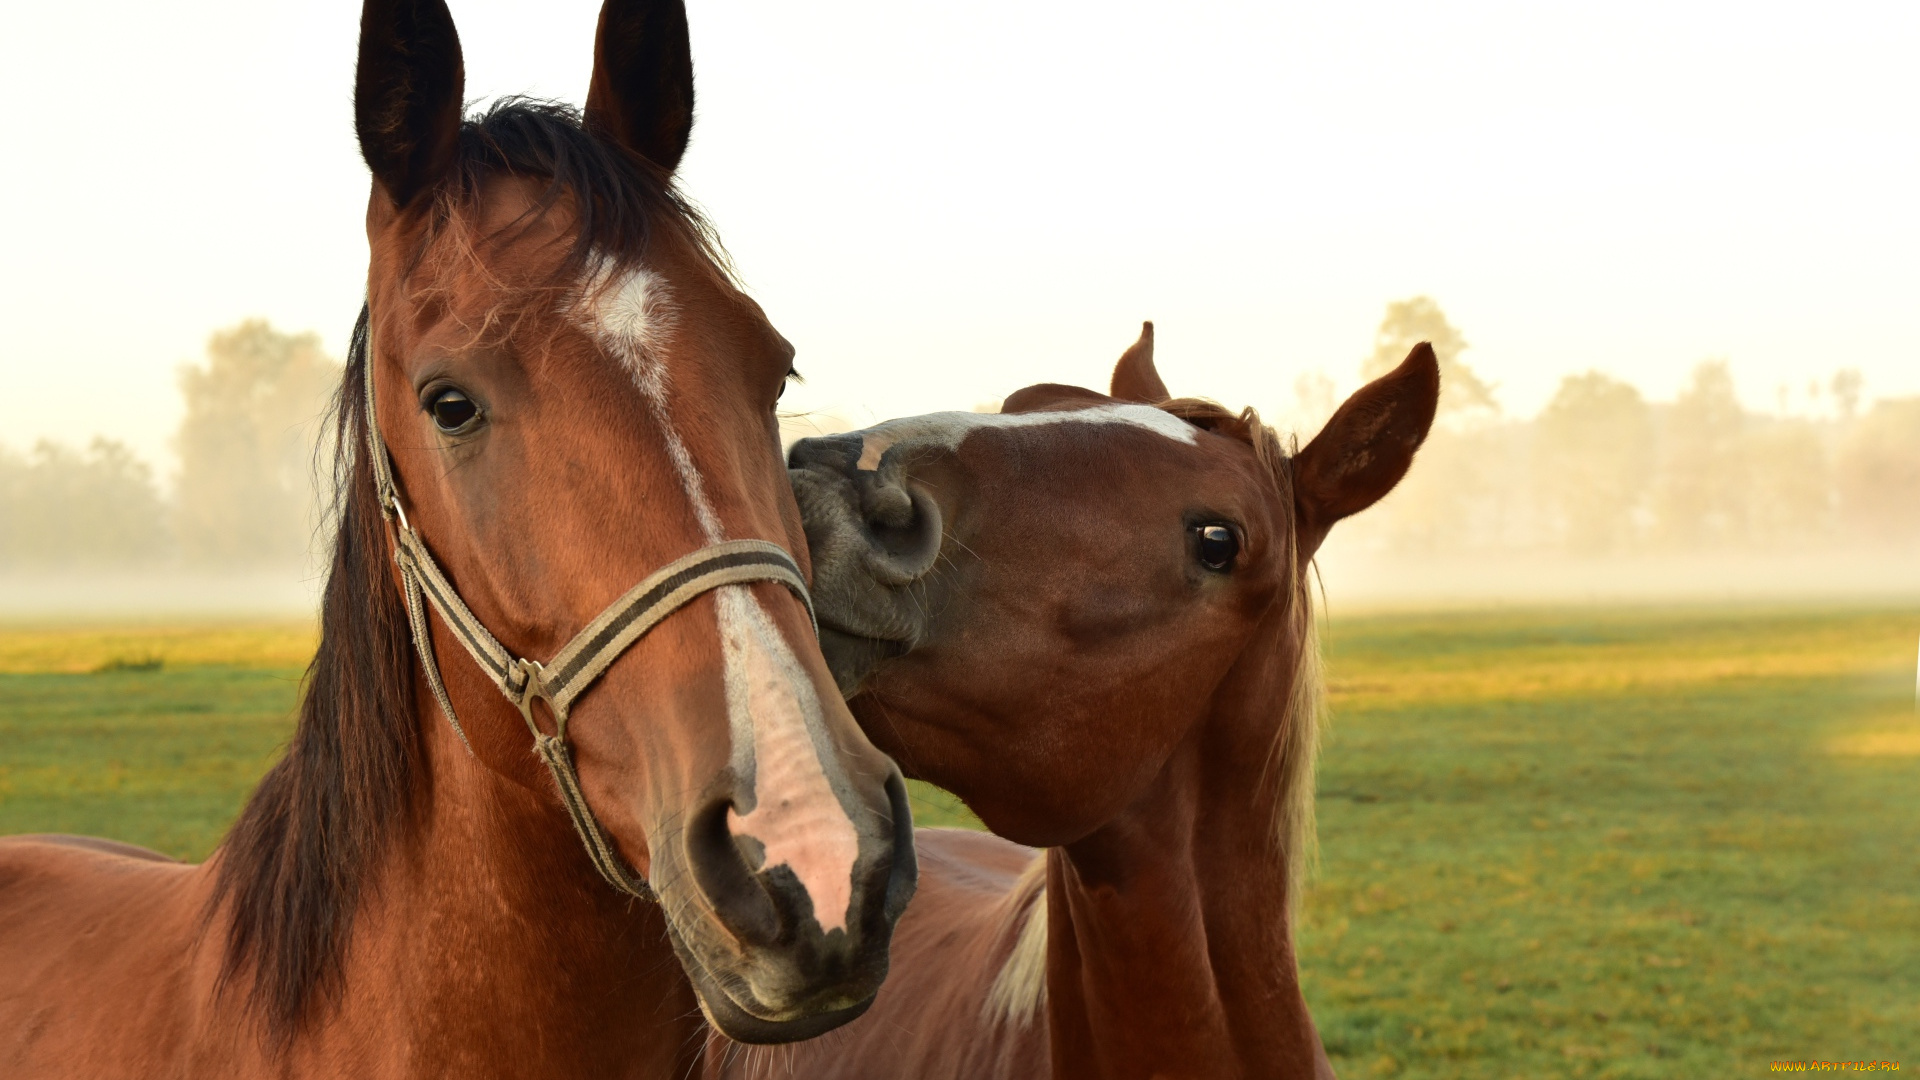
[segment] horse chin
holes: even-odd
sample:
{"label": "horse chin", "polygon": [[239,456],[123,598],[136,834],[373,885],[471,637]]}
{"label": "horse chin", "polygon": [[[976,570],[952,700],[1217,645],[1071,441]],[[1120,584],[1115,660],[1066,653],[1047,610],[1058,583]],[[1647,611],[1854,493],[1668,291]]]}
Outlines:
{"label": "horse chin", "polygon": [[757,1001],[745,980],[737,976],[720,978],[699,955],[687,946],[678,928],[668,919],[669,939],[689,978],[702,1012],[710,1024],[731,1041],[752,1044],[780,1044],[811,1039],[855,1020],[869,1010],[878,990],[850,1004],[827,1007],[824,1011],[772,1009]]}
{"label": "horse chin", "polygon": [[844,630],[824,622],[820,626],[820,646],[837,687],[845,698],[853,697],[863,681],[885,661],[904,655],[912,646],[911,642],[866,636],[854,631]]}

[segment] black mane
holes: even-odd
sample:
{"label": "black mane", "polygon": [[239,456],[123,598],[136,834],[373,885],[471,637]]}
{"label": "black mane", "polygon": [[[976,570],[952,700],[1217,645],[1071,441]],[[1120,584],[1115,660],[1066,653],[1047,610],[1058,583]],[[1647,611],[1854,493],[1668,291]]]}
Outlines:
{"label": "black mane", "polygon": [[[528,225],[570,195],[576,219],[573,244],[557,272],[563,280],[576,280],[595,259],[608,258],[625,265],[638,260],[653,226],[664,222],[678,225],[721,269],[727,266],[725,254],[704,218],[674,187],[671,176],[640,155],[627,150],[596,132],[576,107],[560,102],[512,96],[501,99],[462,126],[453,178],[443,187],[434,211],[438,225],[478,200],[489,178],[502,175],[548,179],[543,199],[521,222]],[[511,224],[497,240],[511,240],[516,233]]]}
{"label": "black mane", "polygon": [[334,401],[335,520],[337,524],[332,561],[322,599],[320,645],[308,670],[296,730],[283,758],[267,772],[218,853],[215,908],[225,906],[227,947],[221,984],[252,968],[250,999],[276,1035],[291,1034],[316,992],[330,991],[359,900],[386,841],[410,815],[412,783],[421,761],[419,732],[413,716],[415,668],[405,607],[388,567],[389,547],[366,448],[369,420],[361,387],[368,356],[368,317],[364,307],[353,333],[343,384]]}
{"label": "black mane", "polygon": [[[247,996],[277,1041],[285,1042],[317,1003],[337,995],[340,963],[357,908],[388,842],[409,824],[422,761],[420,721],[414,714],[416,670],[405,607],[390,570],[390,544],[379,510],[367,447],[370,421],[362,388],[369,357],[369,312],[362,307],[332,412],[334,549],[322,601],[320,645],[307,673],[297,726],[284,756],[264,777],[219,851],[210,920],[225,923],[227,949],[220,981],[227,988],[249,973]],[[600,257],[631,263],[644,250],[650,225],[682,227],[709,255],[718,251],[705,224],[657,168],[586,129],[577,110],[557,103],[509,97],[463,124],[455,173],[445,184],[432,210],[441,225],[476,199],[488,178],[504,174],[550,180],[538,214],[569,197],[577,216],[576,235],[562,271],[579,272]]]}

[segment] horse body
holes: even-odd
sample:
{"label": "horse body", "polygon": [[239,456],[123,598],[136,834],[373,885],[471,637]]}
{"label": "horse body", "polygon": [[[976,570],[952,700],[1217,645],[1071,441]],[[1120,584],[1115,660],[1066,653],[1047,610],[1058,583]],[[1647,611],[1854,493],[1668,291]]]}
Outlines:
{"label": "horse body", "polygon": [[991,838],[954,846],[921,832],[924,893],[968,895],[954,883],[1001,875],[958,909],[910,907],[897,932],[895,972],[867,1016],[830,1036],[765,1059],[720,1056],[724,1075],[767,1077],[1331,1077],[1298,981],[1289,913],[1310,838],[1319,677],[1306,570],[1329,526],[1383,496],[1405,472],[1433,417],[1438,371],[1424,346],[1397,372],[1357,393],[1304,451],[1289,456],[1257,418],[1198,401],[1171,401],[1152,366],[1150,329],[1116,368],[1111,396],[1059,385],[1031,387],[1008,398],[1004,419],[939,414],[797,443],[790,460],[812,548],[829,661],[862,726],[911,773],[956,791],[997,834],[1048,849],[1024,875],[1007,874],[1031,849]]}
{"label": "horse body", "polygon": [[[199,914],[212,893],[210,876],[200,867],[104,851],[58,837],[0,838],[0,956],[5,956],[5,975],[0,981],[0,1071],[9,1076],[189,1075],[193,1066],[216,1054],[188,1038],[197,1002],[209,1000],[219,969],[217,954],[199,947]],[[84,1003],[67,990],[78,980],[90,984]],[[101,1015],[114,1018],[111,1028],[97,1022]]]}
{"label": "horse body", "polygon": [[692,1065],[705,1026],[686,980],[656,977],[673,964],[659,911],[615,896],[580,862],[571,829],[530,791],[498,783],[491,792],[442,792],[426,806],[420,828],[387,855],[378,888],[356,920],[337,975],[341,991],[320,1019],[283,1046],[268,1037],[243,987],[222,987],[225,935],[206,918],[214,900],[218,861],[193,865],[115,854],[34,838],[0,839],[0,895],[8,900],[0,941],[7,968],[0,998],[0,1074],[49,1077],[360,1076],[680,1076]]}
{"label": "horse body", "polygon": [[[750,1042],[812,1036],[860,1014],[887,970],[889,933],[915,879],[901,778],[853,725],[818,651],[792,550],[805,557],[798,513],[780,467],[775,406],[793,351],[727,274],[702,222],[671,186],[693,117],[686,16],[679,0],[607,0],[586,111],[512,99],[465,119],[459,41],[442,0],[365,0],[355,98],[357,131],[370,171],[368,304],[355,331],[337,410],[337,533],[321,610],[321,635],[292,740],[212,859],[198,867],[138,856],[108,842],[0,839],[0,1073],[9,1077],[338,1076],[682,1077],[697,1064],[707,1022]],[[787,570],[691,578],[667,601],[625,608],[621,598],[667,568],[743,547],[773,553]],[[650,620],[613,645],[591,645],[592,673],[560,699],[538,673],[623,611]],[[477,635],[512,659],[508,673],[490,667]],[[431,612],[416,592],[430,563],[435,591]]]}

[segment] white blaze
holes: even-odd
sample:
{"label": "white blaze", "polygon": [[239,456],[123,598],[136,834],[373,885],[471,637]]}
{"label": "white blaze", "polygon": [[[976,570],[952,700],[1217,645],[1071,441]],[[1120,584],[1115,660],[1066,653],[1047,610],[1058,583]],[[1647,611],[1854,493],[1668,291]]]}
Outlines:
{"label": "white blaze", "polygon": [[667,373],[659,358],[677,320],[667,285],[660,277],[645,269],[636,269],[616,285],[604,285],[605,268],[594,273],[586,286],[588,296],[597,298],[592,310],[592,332],[601,345],[621,361],[636,382],[665,441],[668,455],[685,489],[708,543],[723,540],[723,530],[704,491],[704,483],[672,421],[667,398]]}
{"label": "white blaze", "polygon": [[869,471],[876,469],[886,450],[900,442],[931,443],[955,451],[970,433],[983,429],[1010,429],[1068,423],[1125,425],[1144,429],[1192,446],[1197,439],[1193,425],[1153,406],[1117,403],[1072,410],[1006,414],[1002,413],[941,412],[889,421],[859,433],[864,440],[857,468]]}
{"label": "white blaze", "polygon": [[[851,901],[853,868],[858,854],[858,835],[827,775],[818,747],[826,743],[821,707],[812,682],[756,596],[746,586],[725,586],[715,591],[723,649],[726,693],[734,770],[753,784],[753,807],[745,816],[730,810],[727,823],[736,836],[752,836],[764,849],[762,871],[785,864],[809,895],[823,932],[845,928]],[[659,359],[677,321],[669,289],[659,276],[639,268],[617,283],[608,283],[602,268],[585,283],[591,334],[631,373],[646,402],[707,543],[719,543],[727,537],[705,491],[704,481],[671,419],[667,371]]]}

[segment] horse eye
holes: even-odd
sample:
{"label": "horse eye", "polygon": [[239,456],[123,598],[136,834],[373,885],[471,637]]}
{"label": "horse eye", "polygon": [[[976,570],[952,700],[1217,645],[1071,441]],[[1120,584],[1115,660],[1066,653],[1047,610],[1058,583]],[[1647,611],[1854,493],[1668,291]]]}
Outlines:
{"label": "horse eye", "polygon": [[452,433],[466,427],[479,413],[477,405],[460,390],[452,388],[446,388],[437,393],[428,404],[428,409],[437,427],[444,432]]}
{"label": "horse eye", "polygon": [[1231,567],[1237,556],[1240,545],[1238,536],[1230,526],[1215,524],[1202,526],[1196,529],[1198,557],[1202,564],[1213,570],[1225,570]]}

